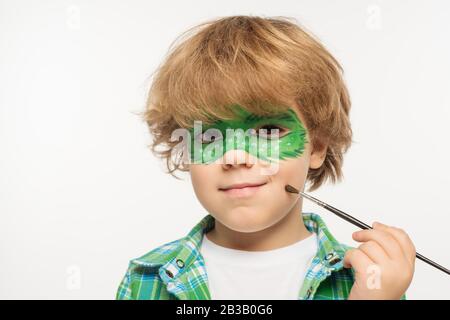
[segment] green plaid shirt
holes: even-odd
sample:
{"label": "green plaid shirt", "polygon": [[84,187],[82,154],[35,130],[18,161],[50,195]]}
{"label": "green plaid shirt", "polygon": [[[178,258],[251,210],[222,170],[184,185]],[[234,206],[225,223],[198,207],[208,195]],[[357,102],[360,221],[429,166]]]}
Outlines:
{"label": "green plaid shirt", "polygon": [[[165,244],[136,259],[130,261],[128,269],[117,290],[116,299],[138,300],[210,300],[211,298],[209,290],[205,262],[200,252],[200,247],[204,234],[214,227],[215,218],[208,214],[183,238]],[[347,299],[354,281],[354,269],[343,267],[344,254],[350,247],[340,243],[334,238],[327,228],[323,220],[315,213],[302,213],[303,218],[306,228],[317,235],[318,243],[318,250],[308,269],[302,286],[299,292],[298,299],[315,300],[323,299],[330,300]]]}

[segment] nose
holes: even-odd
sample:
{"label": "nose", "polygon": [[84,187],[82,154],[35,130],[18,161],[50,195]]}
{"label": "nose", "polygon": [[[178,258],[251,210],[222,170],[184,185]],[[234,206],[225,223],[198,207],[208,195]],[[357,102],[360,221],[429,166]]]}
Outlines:
{"label": "nose", "polygon": [[250,168],[256,163],[256,161],[255,157],[254,157],[244,150],[229,150],[223,154],[222,159],[222,167],[226,170],[243,166]]}

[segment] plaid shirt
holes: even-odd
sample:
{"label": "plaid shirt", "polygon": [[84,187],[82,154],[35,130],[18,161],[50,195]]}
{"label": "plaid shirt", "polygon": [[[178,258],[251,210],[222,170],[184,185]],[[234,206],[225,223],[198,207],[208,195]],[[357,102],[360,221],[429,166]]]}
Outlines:
{"label": "plaid shirt", "polygon": [[[204,234],[214,227],[215,218],[208,214],[183,238],[165,244],[136,259],[130,261],[128,269],[117,290],[116,299],[131,300],[211,300],[204,259],[200,253],[200,247]],[[315,213],[302,213],[303,218],[306,228],[311,232],[316,233],[318,241],[318,250],[309,267],[297,299],[316,300],[338,300],[347,299],[354,281],[354,269],[343,267],[344,254],[350,247],[340,243],[334,238],[327,228],[323,220]]]}

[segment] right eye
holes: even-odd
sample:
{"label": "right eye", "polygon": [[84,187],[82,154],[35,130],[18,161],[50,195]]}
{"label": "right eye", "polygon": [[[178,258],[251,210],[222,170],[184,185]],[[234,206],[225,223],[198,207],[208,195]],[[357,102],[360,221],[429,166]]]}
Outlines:
{"label": "right eye", "polygon": [[206,131],[201,134],[198,134],[197,137],[197,141],[198,141],[202,144],[209,144],[216,141],[221,139],[221,137],[218,133],[214,132],[210,132]]}

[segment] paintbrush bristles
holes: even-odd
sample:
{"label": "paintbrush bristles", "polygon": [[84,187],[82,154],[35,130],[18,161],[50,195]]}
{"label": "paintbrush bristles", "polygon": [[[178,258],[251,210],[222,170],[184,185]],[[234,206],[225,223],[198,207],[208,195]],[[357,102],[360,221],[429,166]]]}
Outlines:
{"label": "paintbrush bristles", "polygon": [[292,186],[288,184],[286,185],[285,186],[285,190],[290,193],[297,193],[298,195],[299,191],[297,189]]}

